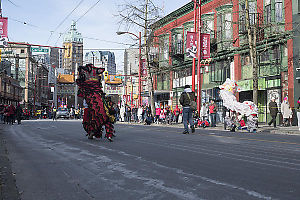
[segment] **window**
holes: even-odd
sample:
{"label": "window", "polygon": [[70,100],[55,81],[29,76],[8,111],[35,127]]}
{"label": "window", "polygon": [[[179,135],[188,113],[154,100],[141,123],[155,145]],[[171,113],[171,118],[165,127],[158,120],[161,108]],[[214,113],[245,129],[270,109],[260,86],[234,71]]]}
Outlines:
{"label": "window", "polygon": [[265,3],[265,14],[266,24],[272,23],[271,22],[271,5],[270,0],[266,0]]}
{"label": "window", "polygon": [[214,21],[212,20],[207,20],[203,22],[203,28],[202,32],[205,33],[211,34],[209,35],[211,36],[209,37],[214,38]]}
{"label": "window", "polygon": [[249,17],[250,25],[254,25],[256,22],[256,2],[252,1],[253,2],[249,2]]}
{"label": "window", "polygon": [[283,20],[283,15],[282,0],[275,0],[275,22],[282,22]]}
{"label": "window", "polygon": [[222,13],[224,14],[219,14],[217,20],[218,27],[217,30],[218,34],[217,32],[218,40],[221,41],[223,39],[227,40],[232,38],[232,17],[231,13]]}
{"label": "window", "polygon": [[269,53],[266,49],[266,51],[261,52],[260,57],[260,61],[263,62],[269,61]]}
{"label": "window", "polygon": [[217,37],[218,41],[221,41],[222,39],[223,23],[223,18],[221,14],[220,13],[217,17]]}
{"label": "window", "polygon": [[225,16],[225,22],[224,24],[225,28],[224,26],[225,34],[225,39],[231,39],[232,37],[232,33],[231,22],[232,20],[231,13],[226,13]]}
{"label": "window", "polygon": [[[246,32],[246,20],[245,16],[246,12],[239,12],[241,13],[240,17],[240,21],[239,28],[240,32],[242,33]],[[243,11],[245,10],[245,3],[241,3],[240,6],[240,10]]]}

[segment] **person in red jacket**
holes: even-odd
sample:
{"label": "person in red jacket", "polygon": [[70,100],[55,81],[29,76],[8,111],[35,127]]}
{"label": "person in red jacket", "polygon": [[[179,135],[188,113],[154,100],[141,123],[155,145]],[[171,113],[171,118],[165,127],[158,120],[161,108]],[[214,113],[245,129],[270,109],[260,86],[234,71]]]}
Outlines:
{"label": "person in red jacket", "polygon": [[14,106],[13,105],[12,103],[8,108],[8,123],[9,121],[11,125],[13,125],[15,121],[15,110],[16,110]]}
{"label": "person in red jacket", "polygon": [[180,113],[180,109],[179,109],[177,104],[175,110],[174,108],[173,115],[174,113],[176,123],[178,124],[178,121]]}
{"label": "person in red jacket", "polygon": [[217,106],[214,101],[215,100],[211,100],[209,107],[209,111],[210,117],[211,127],[216,127],[216,118]]}

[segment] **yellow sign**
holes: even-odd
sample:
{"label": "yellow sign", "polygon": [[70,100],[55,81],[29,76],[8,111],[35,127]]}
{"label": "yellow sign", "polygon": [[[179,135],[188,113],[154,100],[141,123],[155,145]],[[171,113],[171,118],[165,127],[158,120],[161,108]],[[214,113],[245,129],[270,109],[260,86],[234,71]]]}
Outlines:
{"label": "yellow sign", "polygon": [[72,43],[66,43],[64,49],[65,47],[64,52],[64,58],[71,58],[72,56]]}
{"label": "yellow sign", "polygon": [[115,78],[118,76],[116,75],[108,75],[108,77],[109,78],[105,79],[105,83],[108,84],[122,84],[122,80],[119,78]]}

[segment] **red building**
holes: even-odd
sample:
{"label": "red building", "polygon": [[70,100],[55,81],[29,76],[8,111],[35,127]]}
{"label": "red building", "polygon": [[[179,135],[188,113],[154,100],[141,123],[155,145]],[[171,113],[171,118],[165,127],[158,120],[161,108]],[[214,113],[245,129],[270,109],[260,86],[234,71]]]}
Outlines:
{"label": "red building", "polygon": [[[215,99],[221,108],[222,104],[218,95],[219,90],[218,86],[228,78],[236,80],[242,89],[238,96],[239,101],[252,100],[253,78],[253,71],[250,59],[249,46],[247,34],[245,10],[245,2],[236,0],[216,0],[208,1],[202,1],[201,14],[201,33],[206,33],[210,34],[210,38],[211,60],[207,68],[201,70],[201,85],[196,84],[196,89],[201,88],[201,101],[206,103],[210,99]],[[274,1],[268,0],[249,1],[249,19],[251,28],[256,30],[256,45],[258,69],[258,104],[260,113],[259,120],[264,121],[268,120],[268,110],[267,106],[271,97],[276,96],[279,104],[285,96],[289,97],[290,105],[294,107],[294,93],[296,89],[294,86],[295,80],[294,75],[295,69],[293,64],[295,57],[293,53],[293,33],[292,0],[278,0]],[[192,66],[193,60],[187,57],[186,46],[186,36],[188,31],[194,32],[194,3],[191,2],[174,11],[152,25],[153,28],[152,55],[149,63],[151,67],[154,77],[155,99],[157,103],[172,103],[174,105],[178,104],[179,97],[185,84],[192,85]],[[197,70],[196,72],[196,83],[197,83]]]}

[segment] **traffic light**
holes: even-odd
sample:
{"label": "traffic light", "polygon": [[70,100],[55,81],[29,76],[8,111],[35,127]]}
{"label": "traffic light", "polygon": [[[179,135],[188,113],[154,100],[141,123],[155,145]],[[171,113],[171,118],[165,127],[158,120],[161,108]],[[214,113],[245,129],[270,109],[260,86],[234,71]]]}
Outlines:
{"label": "traffic light", "polygon": [[106,80],[108,79],[108,71],[105,71],[103,72],[104,80]]}

